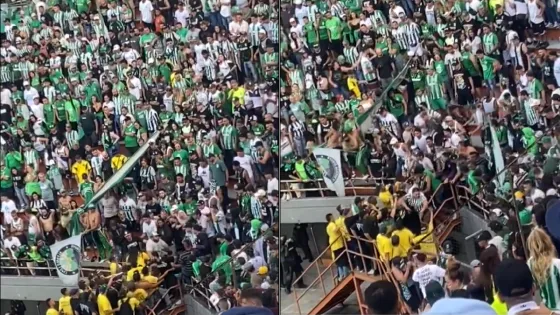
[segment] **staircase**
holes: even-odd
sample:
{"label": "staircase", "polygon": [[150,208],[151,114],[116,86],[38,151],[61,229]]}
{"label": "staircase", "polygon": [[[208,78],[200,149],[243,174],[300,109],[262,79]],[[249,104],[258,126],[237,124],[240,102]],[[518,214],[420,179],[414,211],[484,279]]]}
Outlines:
{"label": "staircase", "polygon": [[[335,309],[337,314],[357,314],[366,315],[368,310],[362,295],[364,290],[372,283],[383,279],[392,282],[400,293],[399,284],[393,276],[387,263],[380,260],[373,242],[350,235],[351,240],[363,244],[354,250],[350,249],[345,241],[345,250],[337,257],[333,257],[329,248],[325,249],[316,260],[309,264],[302,274],[294,283],[301,279],[309,286],[304,289],[294,288],[294,293],[290,296],[281,296],[283,305],[290,305],[281,310],[281,313],[291,313],[317,315],[324,314]],[[461,225],[462,221],[458,211],[461,207],[461,203],[472,201],[472,197],[460,196],[452,189],[453,195],[438,206],[430,199],[433,210],[435,208],[433,221],[434,229],[432,233],[433,241],[438,248]],[[350,275],[339,281],[337,277],[336,262],[340,259],[347,259],[352,255],[364,265],[368,262],[376,266],[378,275],[371,275],[356,269],[352,262],[350,262]],[[374,254],[364,254],[362,246],[372,246]],[[404,301],[399,314],[411,314]],[[439,188],[444,189],[443,185]]]}

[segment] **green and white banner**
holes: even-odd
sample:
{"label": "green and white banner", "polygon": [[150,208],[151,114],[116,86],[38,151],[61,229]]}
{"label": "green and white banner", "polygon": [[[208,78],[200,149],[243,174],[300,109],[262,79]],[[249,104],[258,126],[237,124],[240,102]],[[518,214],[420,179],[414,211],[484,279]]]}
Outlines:
{"label": "green and white banner", "polygon": [[156,131],[148,140],[145,144],[138,149],[116,173],[112,175],[102,188],[94,195],[88,204],[85,204],[83,208],[86,209],[91,204],[95,204],[109,191],[121,183],[124,179],[128,175],[135,165],[140,159],[147,151],[151,142],[156,142],[160,135],[160,131]]}
{"label": "green and white banner", "polygon": [[55,267],[60,280],[67,286],[77,286],[80,277],[81,257],[81,234],[56,243],[50,246],[51,251]]}
{"label": "green and white banner", "polygon": [[341,151],[337,149],[323,148],[318,148],[318,147],[313,150],[313,152],[322,171],[324,181],[329,189],[336,192],[337,196],[345,196],[345,187],[342,170],[341,159]]}

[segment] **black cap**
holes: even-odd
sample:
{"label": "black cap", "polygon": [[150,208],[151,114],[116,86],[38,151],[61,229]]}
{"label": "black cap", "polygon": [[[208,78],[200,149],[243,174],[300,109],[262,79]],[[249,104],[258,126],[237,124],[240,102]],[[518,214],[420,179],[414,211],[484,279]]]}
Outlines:
{"label": "black cap", "polygon": [[521,260],[513,259],[508,259],[501,262],[496,269],[494,276],[494,281],[495,287],[499,294],[505,297],[518,297],[531,293],[533,286],[533,276],[527,264]]}
{"label": "black cap", "polygon": [[75,288],[74,288],[69,291],[69,295],[72,296],[77,295],[75,294],[79,293],[79,289]]}
{"label": "black cap", "polygon": [[486,231],[482,231],[477,237],[477,242],[482,241],[488,241],[492,239],[492,235],[491,234],[489,231],[485,230]]}
{"label": "black cap", "polygon": [[445,292],[442,286],[438,281],[432,280],[426,285],[425,289],[426,295],[426,299],[431,306],[432,306],[440,299],[445,297]]}

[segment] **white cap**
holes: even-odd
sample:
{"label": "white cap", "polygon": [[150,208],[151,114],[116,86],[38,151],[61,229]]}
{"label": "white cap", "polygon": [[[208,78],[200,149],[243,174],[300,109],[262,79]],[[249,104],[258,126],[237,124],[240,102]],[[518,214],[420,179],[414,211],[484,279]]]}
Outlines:
{"label": "white cap", "polygon": [[296,22],[296,19],[294,18],[290,18],[289,22],[292,23],[292,22]]}
{"label": "white cap", "polygon": [[393,145],[398,143],[398,139],[394,137],[390,140],[390,145]]}
{"label": "white cap", "polygon": [[25,86],[29,85],[29,81],[24,81],[23,84]]}
{"label": "white cap", "polygon": [[120,50],[120,46],[118,45],[114,45],[113,47],[113,51],[117,51]]}
{"label": "white cap", "polygon": [[266,30],[262,29],[259,31],[259,34],[266,34]]}
{"label": "white cap", "polygon": [[148,60],[148,64],[154,63],[155,62],[154,58],[149,58]]}
{"label": "white cap", "polygon": [[502,215],[502,213],[503,213],[501,209],[497,208],[494,209],[490,211],[497,215],[498,217]]}
{"label": "white cap", "polygon": [[546,191],[546,196],[553,196],[557,195],[557,190],[553,188],[551,188]]}
{"label": "white cap", "polygon": [[171,211],[173,211],[178,210],[178,206],[176,205],[174,205],[171,207]]}
{"label": "white cap", "polygon": [[293,4],[296,5],[301,5],[302,4],[302,0],[293,0]]}

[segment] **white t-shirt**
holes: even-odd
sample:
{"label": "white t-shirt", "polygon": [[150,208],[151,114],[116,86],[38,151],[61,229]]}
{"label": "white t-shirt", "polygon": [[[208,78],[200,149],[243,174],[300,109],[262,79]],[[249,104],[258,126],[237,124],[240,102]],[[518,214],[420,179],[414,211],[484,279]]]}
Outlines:
{"label": "white t-shirt", "polygon": [[241,167],[245,169],[247,171],[250,178],[253,179],[252,167],[251,166],[252,161],[251,157],[245,156],[241,157],[237,156],[235,156],[233,160],[233,161],[237,161],[239,162]]}
{"label": "white t-shirt", "polygon": [[16,205],[14,201],[9,199],[8,201],[4,202],[2,202],[2,205],[1,209],[3,214],[4,214],[4,222],[6,225],[10,225],[12,223],[13,219],[11,213],[13,210],[17,210]]}
{"label": "white t-shirt", "polygon": [[267,193],[269,194],[274,190],[278,190],[279,183],[277,178],[273,178],[269,180],[268,179],[267,186]]}
{"label": "white t-shirt", "polygon": [[151,239],[149,239],[146,243],[146,250],[148,253],[157,252],[162,252],[170,247],[168,245],[166,242],[161,239],[157,242],[155,242]]}
{"label": "white t-shirt", "polygon": [[153,23],[153,17],[152,13],[154,9],[154,8],[150,0],[145,0],[147,1],[141,1],[139,4],[139,9],[141,13],[141,17],[143,22],[151,24]]}
{"label": "white t-shirt", "polygon": [[419,283],[421,290],[425,299],[426,293],[425,289],[427,284],[432,281],[437,281],[441,284],[445,276],[446,270],[436,265],[428,264],[414,271],[412,276],[412,280]]}
{"label": "white t-shirt", "polygon": [[30,106],[34,104],[34,99],[35,97],[39,97],[39,93],[38,92],[35,88],[31,87],[28,89],[30,90],[24,89],[23,94],[25,100],[27,105],[31,105]]}
{"label": "white t-shirt", "polygon": [[183,9],[182,11],[178,10],[176,10],[174,15],[176,20],[181,23],[183,27],[187,27],[187,20],[189,16],[189,14],[188,10]]}
{"label": "white t-shirt", "polygon": [[200,176],[201,177],[205,188],[209,188],[210,176],[209,166],[208,165],[204,168],[200,166],[199,165],[197,172],[198,176]]}
{"label": "white t-shirt", "polygon": [[11,248],[13,247],[11,246],[16,246],[16,248],[18,248],[22,245],[20,241],[17,237],[12,237],[12,239],[11,240],[7,239],[4,240],[4,247],[8,249],[12,254],[12,256],[16,254],[14,252]]}
{"label": "white t-shirt", "polygon": [[220,15],[227,18],[231,16],[231,1],[229,0],[220,0],[221,7],[220,8]]}
{"label": "white t-shirt", "polygon": [[137,100],[140,100],[142,95],[141,90],[142,92],[142,84],[140,80],[138,78],[134,77],[130,79],[130,81],[129,88],[128,88],[131,95],[135,96]]}
{"label": "white t-shirt", "polygon": [[142,226],[142,230],[143,234],[146,234],[146,236],[150,237],[154,234],[153,233],[157,231],[156,221],[152,220],[151,219],[150,223],[143,222]]}

